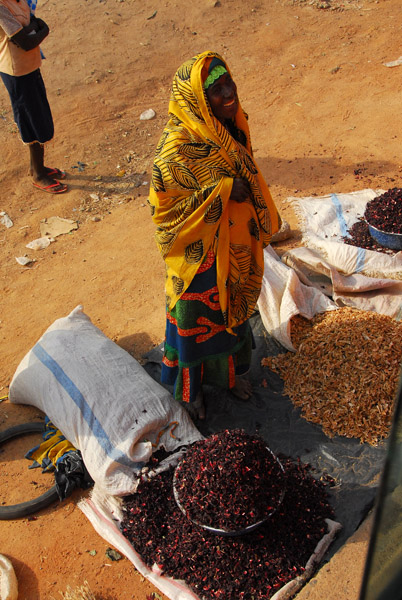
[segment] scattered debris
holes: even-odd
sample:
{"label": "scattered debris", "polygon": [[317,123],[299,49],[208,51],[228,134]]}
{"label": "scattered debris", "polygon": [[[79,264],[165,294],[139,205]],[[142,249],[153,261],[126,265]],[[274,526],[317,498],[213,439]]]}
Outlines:
{"label": "scattered debris", "polygon": [[16,261],[22,266],[26,266],[33,263],[34,262],[36,262],[36,259],[32,259],[25,255],[26,256],[16,257]]}
{"label": "scattered debris", "polygon": [[154,110],[150,108],[141,113],[140,118],[140,120],[149,120],[153,119],[156,115],[155,111]]}
{"label": "scattered debris", "polygon": [[[113,184],[113,190],[101,191],[89,194],[81,198],[80,205],[77,209],[81,214],[78,223],[91,219],[95,216],[101,218],[105,215],[110,214],[111,210],[119,205],[126,204],[132,201],[137,197],[142,195],[141,191],[136,193],[134,191],[142,186],[144,174],[140,173],[134,173],[126,172],[125,176],[117,179]],[[92,213],[87,215],[86,220],[83,213]]]}
{"label": "scattered debris", "polygon": [[9,216],[8,216],[6,212],[2,211],[0,211],[0,222],[7,228],[9,228],[13,226],[13,223]]}
{"label": "scattered debris", "polygon": [[68,585],[66,591],[64,594],[60,592],[63,600],[96,600],[95,596],[90,589],[87,581],[85,581],[83,585],[75,588],[74,589],[69,586]]}
{"label": "scattered debris", "polygon": [[50,217],[42,220],[40,224],[40,230],[41,236],[45,236],[56,237],[60,235],[69,233],[74,230],[78,229],[78,224],[76,221],[55,216],[56,217]]}
{"label": "scattered debris", "polygon": [[50,243],[55,241],[53,237],[43,236],[45,237],[38,238],[26,244],[26,247],[33,250],[39,250],[47,248],[50,244]]}
{"label": "scattered debris", "polygon": [[360,0],[290,0],[291,5],[311,6],[318,9],[325,10],[340,11],[344,11],[350,9],[361,9]]}
{"label": "scattered debris", "polygon": [[399,58],[393,61],[385,63],[383,63],[384,66],[389,67],[393,67],[398,66],[402,64],[402,56],[399,57]]}
{"label": "scattered debris", "polygon": [[79,162],[78,160],[76,165],[72,165],[71,169],[77,169],[79,173],[80,172],[83,172],[86,166],[88,166],[87,164],[80,161]]}
{"label": "scattered debris", "polygon": [[108,548],[105,553],[108,558],[113,561],[118,561],[122,559],[123,558],[121,554],[115,550],[110,548]]}

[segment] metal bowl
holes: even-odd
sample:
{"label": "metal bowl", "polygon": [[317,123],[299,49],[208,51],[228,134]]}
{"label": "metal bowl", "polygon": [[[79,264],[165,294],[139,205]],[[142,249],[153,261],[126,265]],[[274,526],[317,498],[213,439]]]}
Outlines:
{"label": "metal bowl", "polygon": [[[173,492],[176,503],[183,515],[187,518],[195,525],[215,534],[223,536],[231,536],[231,537],[244,535],[250,533],[255,530],[268,520],[276,511],[281,504],[285,495],[285,489],[282,490],[276,507],[264,518],[242,529],[236,530],[232,530],[216,528],[202,523],[190,518],[185,509],[179,501],[178,494],[176,487],[177,476],[177,472],[180,466],[180,462],[176,467],[173,476]],[[273,452],[267,447],[268,452],[271,454],[278,464],[282,472],[285,473],[283,465]]]}
{"label": "metal bowl", "polygon": [[368,226],[371,237],[377,241],[381,246],[394,250],[402,250],[402,234],[384,232],[371,225],[366,221]]}

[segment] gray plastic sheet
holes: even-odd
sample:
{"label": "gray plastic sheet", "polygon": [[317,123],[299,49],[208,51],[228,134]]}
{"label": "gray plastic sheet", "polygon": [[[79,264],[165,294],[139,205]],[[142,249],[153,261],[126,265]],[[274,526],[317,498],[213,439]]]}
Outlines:
{"label": "gray plastic sheet", "polygon": [[[273,356],[286,351],[264,328],[259,313],[255,312],[251,321],[256,346],[249,375],[253,386],[253,397],[247,402],[239,400],[229,391],[212,388],[203,391],[207,411],[205,421],[195,421],[196,426],[205,437],[224,429],[242,428],[249,434],[258,433],[276,455],[285,455],[311,465],[313,475],[319,478],[328,475],[335,479],[335,485],[329,488],[330,501],[335,511],[335,518],[342,526],[342,530],[330,548],[325,558],[329,560],[354,532],[367,515],[374,503],[385,459],[386,445],[384,441],[376,447],[361,443],[358,439],[337,436],[329,439],[319,426],[308,422],[300,416],[300,412],[283,393],[283,383],[279,375],[262,366],[261,359],[268,356]],[[163,354],[163,344],[155,348],[144,357],[147,361],[144,367],[151,376],[160,383],[161,362]]]}

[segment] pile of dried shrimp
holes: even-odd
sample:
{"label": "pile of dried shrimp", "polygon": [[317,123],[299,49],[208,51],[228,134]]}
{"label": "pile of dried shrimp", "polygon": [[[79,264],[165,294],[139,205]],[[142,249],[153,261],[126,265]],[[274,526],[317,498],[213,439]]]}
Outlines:
{"label": "pile of dried shrimp", "polygon": [[302,416],[307,420],[320,425],[328,438],[337,435],[359,439],[374,446],[389,433],[402,364],[402,324],[390,317],[369,311],[363,311],[351,308],[341,308],[317,315],[311,322],[298,315],[291,320],[291,338],[296,351],[262,359],[262,364],[279,373],[284,382],[284,391],[295,406],[300,407]]}

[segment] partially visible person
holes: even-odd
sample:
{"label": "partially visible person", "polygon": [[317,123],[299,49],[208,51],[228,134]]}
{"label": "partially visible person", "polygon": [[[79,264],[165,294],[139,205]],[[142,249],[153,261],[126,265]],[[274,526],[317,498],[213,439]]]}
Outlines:
{"label": "partially visible person", "polygon": [[0,75],[9,94],[15,121],[19,129],[22,141],[29,146],[30,160],[30,172],[34,186],[43,191],[55,194],[67,191],[67,185],[59,181],[65,177],[65,173],[59,169],[45,166],[44,161],[44,144],[52,139],[54,134],[54,124],[46,93],[45,87],[40,70],[42,58],[39,46],[49,33],[49,28],[43,20],[34,16],[26,0],[0,0]]}
{"label": "partially visible person", "polygon": [[240,105],[235,84],[225,61],[216,52],[205,52],[182,64],[174,77],[169,108],[170,117],[156,150],[149,201],[154,222],[157,226],[156,241],[167,267],[166,290],[167,322],[161,381],[174,386],[174,398],[187,403],[190,414],[201,419],[206,418],[202,386],[211,385],[230,390],[243,401],[249,399],[253,388],[246,376],[250,366],[253,341],[249,318],[253,313],[260,293],[264,266],[263,251],[282,224],[268,188],[253,158],[247,118]]}

